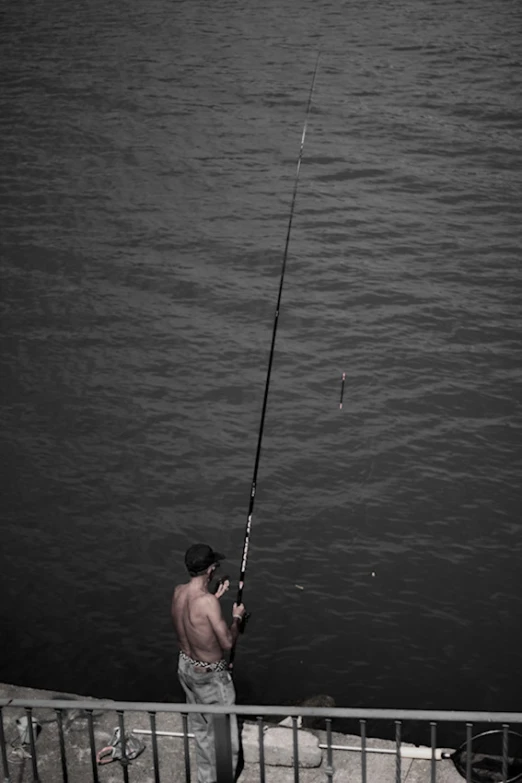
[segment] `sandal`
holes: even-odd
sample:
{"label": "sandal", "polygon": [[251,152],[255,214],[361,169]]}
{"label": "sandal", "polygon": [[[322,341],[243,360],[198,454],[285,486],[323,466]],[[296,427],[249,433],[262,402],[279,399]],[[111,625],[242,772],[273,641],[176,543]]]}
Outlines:
{"label": "sandal", "polygon": [[140,755],[145,750],[145,744],[134,735],[125,737],[125,759],[123,756],[120,729],[118,726],[114,731],[110,744],[101,749],[96,756],[96,760],[99,765],[103,765],[118,760],[123,764],[129,763]]}

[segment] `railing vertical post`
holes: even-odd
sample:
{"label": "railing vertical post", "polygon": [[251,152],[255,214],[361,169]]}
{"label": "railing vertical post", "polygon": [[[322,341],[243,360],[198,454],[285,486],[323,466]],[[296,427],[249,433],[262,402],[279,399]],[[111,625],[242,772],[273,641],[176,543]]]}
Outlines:
{"label": "railing vertical post", "polygon": [[395,723],[395,731],[396,753],[396,783],[401,783],[401,751],[400,753],[401,745],[401,721],[397,720]]}
{"label": "railing vertical post", "polygon": [[90,747],[91,764],[92,768],[93,779],[94,783],[99,783],[97,764],[94,732],[93,719],[93,709],[87,709],[88,728]]}
{"label": "railing vertical post", "polygon": [[4,783],[10,783],[10,778],[9,771],[6,748],[4,727],[3,720],[3,712],[1,707],[0,709],[0,748],[2,760],[3,773],[4,779]]}
{"label": "railing vertical post", "polygon": [[503,731],[502,740],[502,783],[507,783],[508,767],[508,741],[509,739],[508,734],[509,724],[503,724],[502,727]]}
{"label": "railing vertical post", "polygon": [[59,736],[60,754],[62,770],[62,775],[63,783],[68,783],[68,773],[66,757],[65,742],[63,724],[63,715],[61,709],[55,709]]}
{"label": "railing vertical post", "polygon": [[120,730],[121,747],[122,755],[121,762],[123,770],[124,783],[129,783],[129,775],[128,768],[129,760],[127,757],[126,744],[125,737],[124,714],[123,710],[117,710],[119,730]]}
{"label": "railing vertical post", "polygon": [[331,732],[332,718],[326,718],[325,723],[326,723],[327,745],[327,765],[325,770],[327,778],[327,783],[333,783],[333,763],[332,740],[332,730]]}
{"label": "railing vertical post", "polygon": [[189,740],[188,733],[189,735],[188,722],[188,716],[186,713],[182,713],[183,734],[184,740],[184,750],[185,772],[185,783],[191,783],[190,751],[189,750]]}
{"label": "railing vertical post", "polygon": [[28,730],[31,752],[31,757],[33,776],[33,780],[35,783],[39,783],[35,738],[33,725],[32,708],[27,706],[25,709],[28,725]]}
{"label": "railing vertical post", "polygon": [[213,721],[214,729],[216,760],[217,783],[233,783],[232,756],[230,721],[230,714],[224,713],[210,716]]}
{"label": "railing vertical post", "polygon": [[149,714],[151,730],[153,758],[154,776],[155,783],[160,783],[159,761],[156,728],[156,713],[150,710]]}
{"label": "railing vertical post", "polygon": [[473,724],[468,722],[466,725],[466,783],[471,783],[471,764],[472,742],[472,732]]}
{"label": "railing vertical post", "polygon": [[437,726],[436,722],[430,722],[430,726],[431,730],[430,735],[430,744],[432,753],[431,758],[431,783],[436,783],[436,760],[435,756],[436,742],[436,730]]}
{"label": "railing vertical post", "polygon": [[294,768],[294,783],[299,783],[299,763],[298,740],[297,717],[292,715],[293,748]]}
{"label": "railing vertical post", "polygon": [[256,720],[257,720],[258,730],[259,754],[260,776],[260,783],[265,783],[265,769],[264,746],[264,737],[263,720],[262,716],[258,716]]}
{"label": "railing vertical post", "polygon": [[366,755],[366,720],[362,719],[360,720],[361,742],[361,767],[362,783],[367,783],[367,769],[366,764],[367,760]]}

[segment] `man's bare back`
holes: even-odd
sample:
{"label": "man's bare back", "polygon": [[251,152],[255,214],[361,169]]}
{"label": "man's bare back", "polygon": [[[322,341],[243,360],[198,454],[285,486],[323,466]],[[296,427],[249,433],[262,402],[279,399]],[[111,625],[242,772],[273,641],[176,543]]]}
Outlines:
{"label": "man's bare back", "polygon": [[[171,610],[172,620],[178,639],[180,649],[187,655],[195,660],[210,663],[220,661],[224,656],[224,652],[231,649],[238,633],[238,623],[234,621],[230,630],[222,617],[221,609],[218,599],[226,590],[221,588],[215,596],[204,589],[196,579],[191,582],[177,586],[174,591]],[[238,607],[234,604],[234,610],[240,615],[244,613],[244,606]]]}

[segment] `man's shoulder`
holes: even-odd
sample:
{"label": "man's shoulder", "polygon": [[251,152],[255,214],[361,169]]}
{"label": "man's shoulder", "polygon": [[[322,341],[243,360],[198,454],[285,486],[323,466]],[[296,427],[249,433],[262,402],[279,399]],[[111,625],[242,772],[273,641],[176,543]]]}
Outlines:
{"label": "man's shoulder", "polygon": [[197,601],[198,600],[200,604],[210,608],[214,608],[219,605],[219,602],[215,595],[211,593],[206,593],[198,597]]}
{"label": "man's shoulder", "polygon": [[204,608],[210,611],[214,610],[219,604],[219,602],[215,595],[211,593],[205,593],[191,594],[189,590],[189,583],[186,583],[175,586],[173,596],[173,601],[178,602],[186,598],[186,602],[193,607],[197,605],[200,608]]}
{"label": "man's shoulder", "polygon": [[220,612],[220,607],[218,599],[212,593],[206,593],[195,598],[196,610],[199,614],[211,618],[215,618]]}
{"label": "man's shoulder", "polygon": [[175,599],[179,597],[185,592],[187,587],[187,583],[183,583],[183,584],[176,585],[173,592],[173,599]]}

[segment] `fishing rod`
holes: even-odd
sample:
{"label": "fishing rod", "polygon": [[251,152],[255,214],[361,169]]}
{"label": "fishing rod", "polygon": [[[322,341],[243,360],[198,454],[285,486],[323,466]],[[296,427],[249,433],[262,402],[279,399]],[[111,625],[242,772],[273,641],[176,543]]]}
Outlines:
{"label": "fishing rod", "polygon": [[[300,169],[302,160],[305,139],[311,108],[313,94],[320,56],[320,52],[318,52],[311,84],[299,152],[288,226],[284,251],[277,302],[275,312],[268,366],[257,445],[247,518],[245,531],[244,542],[236,604],[240,605],[242,601],[249,546],[257,483],[258,472],[266,412],[277,330],[284,280],[290,237],[297,193]],[[230,651],[228,668],[232,670],[235,654],[235,643]],[[246,614],[240,626],[240,631],[244,630],[247,615]]]}

